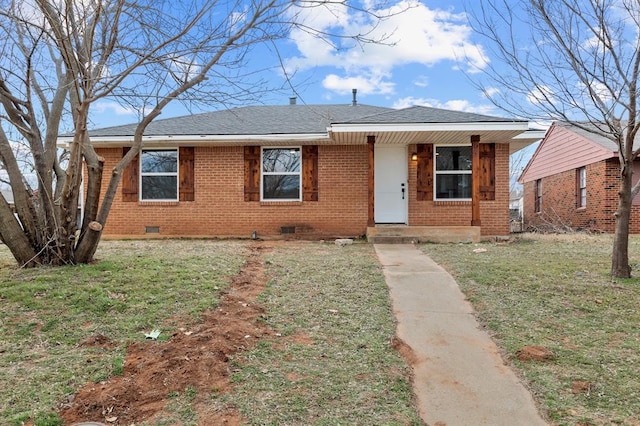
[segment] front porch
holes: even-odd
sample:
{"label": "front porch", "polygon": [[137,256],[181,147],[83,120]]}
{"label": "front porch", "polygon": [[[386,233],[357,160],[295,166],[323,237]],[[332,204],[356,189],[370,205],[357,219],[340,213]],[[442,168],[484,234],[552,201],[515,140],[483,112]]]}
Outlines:
{"label": "front porch", "polygon": [[481,235],[481,230],[480,226],[418,226],[396,225],[378,225],[367,227],[367,239],[370,243],[387,244],[412,243],[476,243],[480,241]]}

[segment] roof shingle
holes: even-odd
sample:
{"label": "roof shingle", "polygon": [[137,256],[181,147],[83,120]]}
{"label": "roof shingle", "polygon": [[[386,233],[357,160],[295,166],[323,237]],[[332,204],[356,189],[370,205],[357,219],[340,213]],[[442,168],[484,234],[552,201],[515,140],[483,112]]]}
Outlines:
{"label": "roof shingle", "polygon": [[[366,105],[298,105],[251,106],[158,120],[151,123],[145,131],[145,136],[184,135],[273,135],[326,133],[330,124],[389,124],[422,123],[474,123],[497,122],[514,122],[520,120],[515,120],[465,112],[418,106],[397,110],[389,108]],[[125,137],[134,135],[136,124],[90,130],[91,137]]]}

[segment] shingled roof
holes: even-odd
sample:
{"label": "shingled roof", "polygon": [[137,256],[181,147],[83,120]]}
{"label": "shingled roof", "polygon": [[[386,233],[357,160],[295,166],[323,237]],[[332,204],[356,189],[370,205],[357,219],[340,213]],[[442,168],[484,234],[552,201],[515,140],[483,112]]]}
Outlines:
{"label": "shingled roof", "polygon": [[[326,133],[330,124],[395,124],[418,123],[482,123],[517,122],[526,120],[515,120],[472,113],[418,106],[398,110],[389,108],[359,104],[355,105],[294,105],[252,106],[157,120],[151,123],[145,131],[145,136],[184,135],[265,135],[312,134]],[[134,135],[136,124],[126,125],[90,130],[91,138],[110,137],[125,137]]]}
{"label": "shingled roof", "polygon": [[[145,131],[145,136],[180,135],[256,135],[279,134],[303,134],[326,133],[329,125],[337,120],[342,122],[393,110],[389,108],[364,105],[278,105],[276,106],[251,106],[165,119],[157,120],[151,123]],[[133,136],[136,124],[127,125],[90,130],[91,137],[102,137]]]}
{"label": "shingled roof", "polygon": [[346,122],[339,121],[334,123],[346,124],[350,123],[355,124],[380,124],[384,123],[391,124],[424,123],[477,123],[500,122],[526,122],[526,120],[517,120],[466,112],[421,106],[413,106],[404,109],[385,111],[374,115],[351,119]]}

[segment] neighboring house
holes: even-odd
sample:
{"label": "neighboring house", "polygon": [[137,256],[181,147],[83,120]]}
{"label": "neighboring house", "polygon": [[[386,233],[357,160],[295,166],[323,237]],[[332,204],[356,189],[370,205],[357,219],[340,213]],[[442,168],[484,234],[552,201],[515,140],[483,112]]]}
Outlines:
{"label": "neighboring house", "polygon": [[[524,186],[524,217],[525,227],[552,230],[588,230],[612,233],[615,229],[615,220],[614,213],[617,209],[619,181],[618,147],[613,141],[564,122],[555,122],[550,128],[524,170],[519,180]],[[631,233],[640,233],[640,195],[633,200],[631,223]],[[634,183],[640,175],[640,163],[634,166]]]}
{"label": "neighboring house", "polygon": [[[537,140],[540,136],[526,134],[529,122],[425,107],[413,107],[400,110],[356,104],[350,105],[297,105],[293,99],[290,105],[254,106],[155,121],[146,129],[142,153],[126,170],[104,231],[104,236],[217,237],[250,237],[254,232],[260,237],[286,236],[299,238],[352,237],[374,232],[382,224],[394,224],[428,233],[452,232],[451,239],[478,239],[482,236],[509,235],[509,154]],[[108,171],[130,148],[135,124],[90,131],[90,136]],[[61,138],[61,143],[68,143],[71,138]]]}
{"label": "neighboring house", "polygon": [[523,192],[521,188],[517,188],[510,191],[510,201],[509,205],[510,213],[510,218],[512,222],[515,221],[519,222],[522,220],[523,208]]}

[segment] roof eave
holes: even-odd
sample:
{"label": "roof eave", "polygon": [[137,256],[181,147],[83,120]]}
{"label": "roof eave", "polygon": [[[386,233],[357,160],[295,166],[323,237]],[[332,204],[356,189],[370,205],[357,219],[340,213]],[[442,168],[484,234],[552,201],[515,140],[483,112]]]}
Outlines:
{"label": "roof eave", "polygon": [[483,131],[491,131],[502,130],[509,131],[520,130],[524,131],[528,130],[528,122],[523,121],[521,122],[469,122],[447,123],[335,123],[330,125],[329,130],[334,133],[357,132],[369,131],[374,132],[385,132],[394,131],[405,132],[468,131],[472,130]]}
{"label": "roof eave", "polygon": [[[218,143],[221,145],[226,145],[243,144],[247,142],[253,141],[281,143],[288,142],[301,142],[328,140],[329,138],[328,133],[306,133],[304,134],[256,134],[234,135],[161,135],[143,136],[142,141],[144,145],[170,145],[174,146],[177,144],[203,144]],[[116,146],[127,146],[132,144],[133,136],[95,136],[90,138],[92,143],[95,147]],[[73,141],[73,137],[59,137],[57,146],[66,147]]]}

